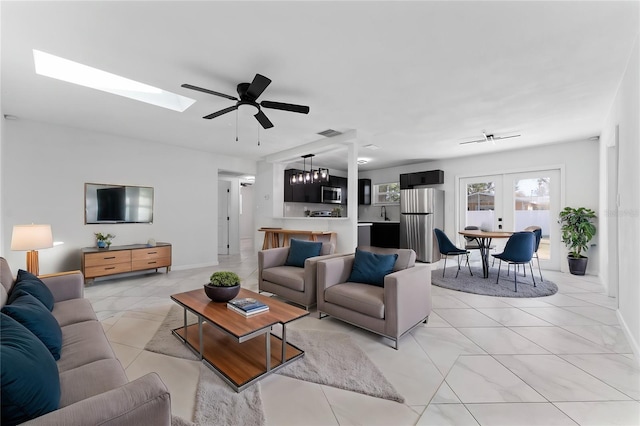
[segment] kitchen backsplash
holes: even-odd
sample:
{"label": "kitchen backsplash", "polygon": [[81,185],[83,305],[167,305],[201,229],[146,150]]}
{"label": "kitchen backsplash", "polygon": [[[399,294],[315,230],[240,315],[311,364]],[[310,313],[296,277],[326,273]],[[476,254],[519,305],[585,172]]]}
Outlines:
{"label": "kitchen backsplash", "polygon": [[375,205],[359,205],[358,208],[358,221],[362,222],[365,221],[384,221],[384,212],[382,206],[386,211],[386,215],[389,220],[394,221],[399,221],[400,217],[400,205],[387,205],[383,206]]}
{"label": "kitchen backsplash", "polygon": [[[317,211],[331,211],[338,207],[342,207],[342,218],[347,216],[346,206],[338,206],[334,204],[301,203],[285,202],[283,209],[283,217],[305,217],[305,210],[310,212]],[[384,221],[384,214],[382,206],[364,205],[358,206],[358,221]],[[400,217],[400,209],[399,205],[385,205],[386,215],[390,221],[399,221]]]}
{"label": "kitchen backsplash", "polygon": [[284,209],[283,214],[284,217],[306,217],[305,211],[313,212],[314,211],[332,211],[337,208],[341,208],[342,212],[341,217],[346,217],[347,213],[346,210],[346,206],[342,206],[334,204],[305,203],[286,202],[285,201],[283,209]]}

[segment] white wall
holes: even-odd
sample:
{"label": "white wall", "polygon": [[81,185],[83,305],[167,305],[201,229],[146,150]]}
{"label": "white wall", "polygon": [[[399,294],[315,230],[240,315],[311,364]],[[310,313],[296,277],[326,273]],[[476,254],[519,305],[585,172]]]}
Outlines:
{"label": "white wall", "polygon": [[[248,172],[255,171],[255,162],[172,146],[24,120],[5,121],[1,174],[2,178],[2,204],[1,219],[5,232],[1,243],[4,254],[14,271],[25,266],[25,253],[10,251],[11,229],[15,224],[35,223],[51,223],[55,241],[63,241],[64,245],[40,251],[40,273],[47,273],[80,268],[80,248],[95,245],[93,232],[109,232],[116,235],[114,245],[145,243],[150,238],[173,243],[173,268],[177,269],[217,264],[217,182],[218,168]],[[84,225],[84,186],[85,182],[154,186],[154,224],[143,224]]]}
{"label": "white wall", "polygon": [[[618,315],[624,329],[638,358],[640,358],[640,287],[637,280],[640,275],[640,265],[638,258],[640,251],[640,170],[638,166],[640,162],[640,40],[638,36],[624,75],[602,131],[600,155],[601,168],[606,169],[601,173],[600,202],[603,210],[607,209],[607,195],[606,190],[609,181],[618,178],[618,203],[617,210],[611,211],[604,217],[605,222],[610,219],[618,221],[618,237],[606,235],[610,240],[618,242],[618,259],[611,259],[604,252],[601,263],[603,271],[607,271],[606,265],[617,261]],[[607,168],[607,147],[617,143],[619,156],[618,169]],[[609,285],[616,286],[609,280],[616,279],[615,273],[609,273],[604,276],[604,281]],[[619,126],[619,138],[615,140],[615,127]]]}
{"label": "white wall", "polygon": [[[444,170],[445,183],[433,187],[445,190],[445,232],[451,234],[455,233],[455,187],[456,177],[513,172],[530,168],[548,169],[563,165],[565,173],[564,186],[562,196],[562,206],[582,206],[598,210],[598,163],[599,149],[598,142],[586,141],[553,144],[539,147],[466,157],[433,161],[405,166],[369,171],[360,172],[359,178],[371,178],[372,185],[380,183],[397,182],[401,173],[406,173],[437,169]],[[590,259],[587,273],[597,275],[599,266],[598,247],[592,247],[588,253]],[[568,270],[566,263],[561,261],[562,270]],[[379,207],[368,208],[379,214]],[[563,246],[562,258],[567,256]],[[593,242],[597,242],[597,235]]]}
{"label": "white wall", "polygon": [[241,197],[241,203],[242,207],[240,217],[240,239],[254,238],[255,229],[254,218],[254,193],[253,186],[245,186],[240,189]]}

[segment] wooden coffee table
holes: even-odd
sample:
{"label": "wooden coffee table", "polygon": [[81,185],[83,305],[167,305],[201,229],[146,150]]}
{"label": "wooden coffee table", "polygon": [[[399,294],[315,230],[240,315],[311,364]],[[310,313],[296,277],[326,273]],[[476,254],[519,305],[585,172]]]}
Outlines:
{"label": "wooden coffee table", "polygon": [[[191,291],[172,295],[171,299],[184,308],[184,326],[173,330],[173,334],[195,353],[210,368],[231,386],[236,392],[240,392],[255,382],[304,355],[304,351],[286,342],[286,325],[290,322],[308,315],[308,311],[296,307],[242,288],[237,298],[252,297],[270,306],[268,311],[247,318],[227,308],[226,303],[212,302],[206,295],[203,288]],[[282,324],[282,338],[271,334],[272,325]],[[187,325],[187,310],[198,316],[198,323]]]}

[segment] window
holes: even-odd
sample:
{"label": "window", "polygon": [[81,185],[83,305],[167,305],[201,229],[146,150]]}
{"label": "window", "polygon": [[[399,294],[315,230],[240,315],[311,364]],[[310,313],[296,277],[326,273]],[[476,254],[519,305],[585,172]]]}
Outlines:
{"label": "window", "polygon": [[400,186],[398,182],[389,183],[377,184],[373,185],[373,204],[399,204],[400,200]]}

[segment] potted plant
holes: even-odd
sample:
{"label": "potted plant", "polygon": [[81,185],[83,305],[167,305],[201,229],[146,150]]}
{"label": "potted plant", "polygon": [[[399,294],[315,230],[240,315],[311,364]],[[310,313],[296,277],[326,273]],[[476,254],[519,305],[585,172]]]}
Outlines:
{"label": "potted plant", "polygon": [[587,265],[588,258],[581,253],[588,250],[590,241],[596,233],[596,227],[591,221],[597,217],[594,211],[583,207],[577,208],[566,207],[559,215],[561,225],[562,240],[569,250],[568,258],[570,273],[576,275],[584,275]]}
{"label": "potted plant", "polygon": [[205,292],[210,299],[215,302],[226,302],[234,298],[238,295],[240,288],[240,277],[235,273],[227,271],[219,271],[213,273],[210,277],[210,282],[204,285]]}
{"label": "potted plant", "polygon": [[109,248],[112,243],[110,240],[116,236],[109,233],[105,234],[99,233],[94,233],[94,234],[96,238],[98,248]]}

